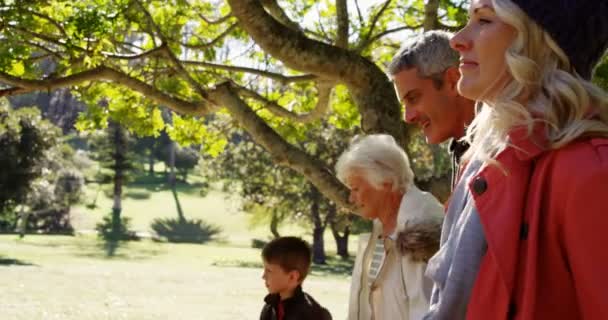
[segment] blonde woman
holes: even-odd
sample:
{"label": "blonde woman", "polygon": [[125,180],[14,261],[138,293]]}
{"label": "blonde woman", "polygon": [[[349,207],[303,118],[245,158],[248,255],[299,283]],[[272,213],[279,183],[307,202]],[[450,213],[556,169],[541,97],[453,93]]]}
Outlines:
{"label": "blonde woman", "polygon": [[460,54],[458,91],[466,98],[482,101],[484,105],[467,131],[466,139],[472,144],[463,159],[468,163],[450,202],[444,222],[440,250],[429,262],[427,274],[435,283],[428,313],[424,319],[608,319],[608,252],[603,245],[608,227],[608,95],[588,81],[593,68],[608,46],[608,0],[472,0],[467,25],[451,39],[451,44]]}

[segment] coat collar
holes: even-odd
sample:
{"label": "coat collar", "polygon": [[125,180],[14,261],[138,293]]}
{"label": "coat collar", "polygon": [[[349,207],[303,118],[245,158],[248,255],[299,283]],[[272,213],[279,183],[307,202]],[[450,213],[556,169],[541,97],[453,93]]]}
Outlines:
{"label": "coat collar", "polygon": [[[283,300],[283,304],[286,306],[291,304],[305,297],[301,286],[302,285],[298,285],[294,290],[293,296],[287,299]],[[265,302],[270,305],[274,307],[275,307],[279,304],[280,300],[281,302],[280,295],[277,293],[273,294],[268,294],[264,299]]]}
{"label": "coat collar", "polygon": [[524,125],[513,128],[508,134],[509,142],[510,146],[515,150],[515,154],[520,161],[527,161],[535,158],[548,149],[549,142],[547,136],[547,125],[543,123],[537,122],[531,127],[526,126]]}

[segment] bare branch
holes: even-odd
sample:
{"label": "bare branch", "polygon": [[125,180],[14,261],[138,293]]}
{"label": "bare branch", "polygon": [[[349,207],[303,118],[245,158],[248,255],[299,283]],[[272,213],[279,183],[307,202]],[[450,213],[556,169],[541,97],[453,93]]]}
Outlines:
{"label": "bare branch", "polygon": [[319,119],[326,113],[329,108],[329,103],[333,84],[326,81],[320,81],[317,83],[318,95],[318,100],[314,109],[308,113],[303,114],[299,114],[289,110],[279,105],[277,102],[268,100],[257,92],[253,90],[233,84],[240,94],[257,100],[265,104],[265,108],[278,116],[287,118],[297,122],[308,123]]}

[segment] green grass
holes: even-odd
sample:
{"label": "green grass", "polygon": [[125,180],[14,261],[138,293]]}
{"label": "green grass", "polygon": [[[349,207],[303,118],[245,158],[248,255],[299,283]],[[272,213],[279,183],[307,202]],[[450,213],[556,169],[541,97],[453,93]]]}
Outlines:
{"label": "green grass", "polygon": [[[157,243],[148,240],[120,245],[112,257],[108,256],[103,243],[91,236],[27,236],[22,241],[13,235],[0,236],[0,271],[3,287],[0,291],[0,308],[3,314],[2,319],[224,319],[257,319],[262,305],[262,299],[266,293],[263,284],[259,259],[259,249],[245,248],[222,245],[200,245]],[[304,288],[330,310],[336,319],[345,318],[348,295],[348,277],[314,270],[307,280]],[[338,262],[331,260],[332,264],[339,266]]]}
{"label": "green grass", "polygon": [[[185,215],[189,219],[201,219],[206,222],[220,227],[222,231],[216,241],[235,246],[250,247],[252,239],[270,239],[271,235],[267,226],[253,226],[249,223],[250,213],[245,212],[240,209],[240,197],[227,194],[219,190],[219,185],[213,185],[204,197],[199,194],[203,183],[200,177],[191,174],[188,179],[189,184],[179,183],[177,185],[179,199]],[[123,188],[124,198],[122,202],[122,215],[131,218],[132,228],[137,231],[149,232],[152,220],[156,218],[177,218],[177,213],[174,199],[170,190],[164,182],[164,175],[158,173],[152,177],[146,175],[139,177],[131,184]],[[93,230],[97,222],[101,221],[101,217],[111,212],[112,200],[100,191],[96,204],[98,208],[90,209],[85,206],[93,201],[98,185],[90,185],[86,191],[86,199],[83,204],[75,207],[72,213],[72,222],[76,230]],[[279,232],[283,235],[296,235],[303,236],[308,242],[312,241],[310,231],[299,225],[286,223],[279,228]],[[336,252],[334,239],[328,229],[325,236],[325,244],[328,252]],[[356,237],[351,237],[350,247],[356,246]],[[103,185],[102,189],[111,189],[111,185]]]}
{"label": "green grass", "polygon": [[[155,242],[148,239],[120,244],[114,248],[102,242],[91,232],[104,215],[110,212],[113,200],[100,191],[96,209],[88,208],[97,190],[95,185],[89,185],[85,202],[73,208],[72,221],[78,232],[75,237],[27,235],[23,240],[14,235],[0,235],[0,271],[2,287],[0,291],[0,308],[3,319],[211,319],[258,319],[266,292],[261,275],[260,249],[251,248],[252,239],[269,239],[270,233],[266,226],[252,227],[248,222],[249,213],[241,211],[238,197],[226,195],[215,186],[203,197],[200,192],[203,183],[200,178],[192,175],[188,184],[178,184],[180,202],[188,219],[201,219],[222,228],[220,238],[202,245]],[[132,219],[132,228],[144,233],[150,230],[150,223],[156,218],[177,218],[174,200],[161,175],[139,177],[136,181],[124,188],[123,215]],[[330,310],[335,319],[345,319],[349,292],[349,275],[353,260],[343,261],[335,257],[335,243],[328,230],[325,237],[328,265],[314,266],[304,285],[304,289]],[[300,225],[292,224],[283,226],[278,230],[284,235],[299,235],[311,242],[310,233]],[[351,252],[356,249],[357,238],[351,236]]]}

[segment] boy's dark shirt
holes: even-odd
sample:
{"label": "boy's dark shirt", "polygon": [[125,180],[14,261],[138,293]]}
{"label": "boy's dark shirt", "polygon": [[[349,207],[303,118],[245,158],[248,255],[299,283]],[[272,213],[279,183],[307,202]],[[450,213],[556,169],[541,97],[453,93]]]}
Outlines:
{"label": "boy's dark shirt", "polygon": [[[319,305],[310,295],[304,292],[299,285],[294,291],[293,296],[282,301],[282,303],[284,310],[284,318],[281,320],[331,320],[332,318],[328,310]],[[268,294],[264,300],[266,304],[263,308],[260,316],[260,320],[279,320],[277,314],[278,303],[281,302],[279,294]]]}

